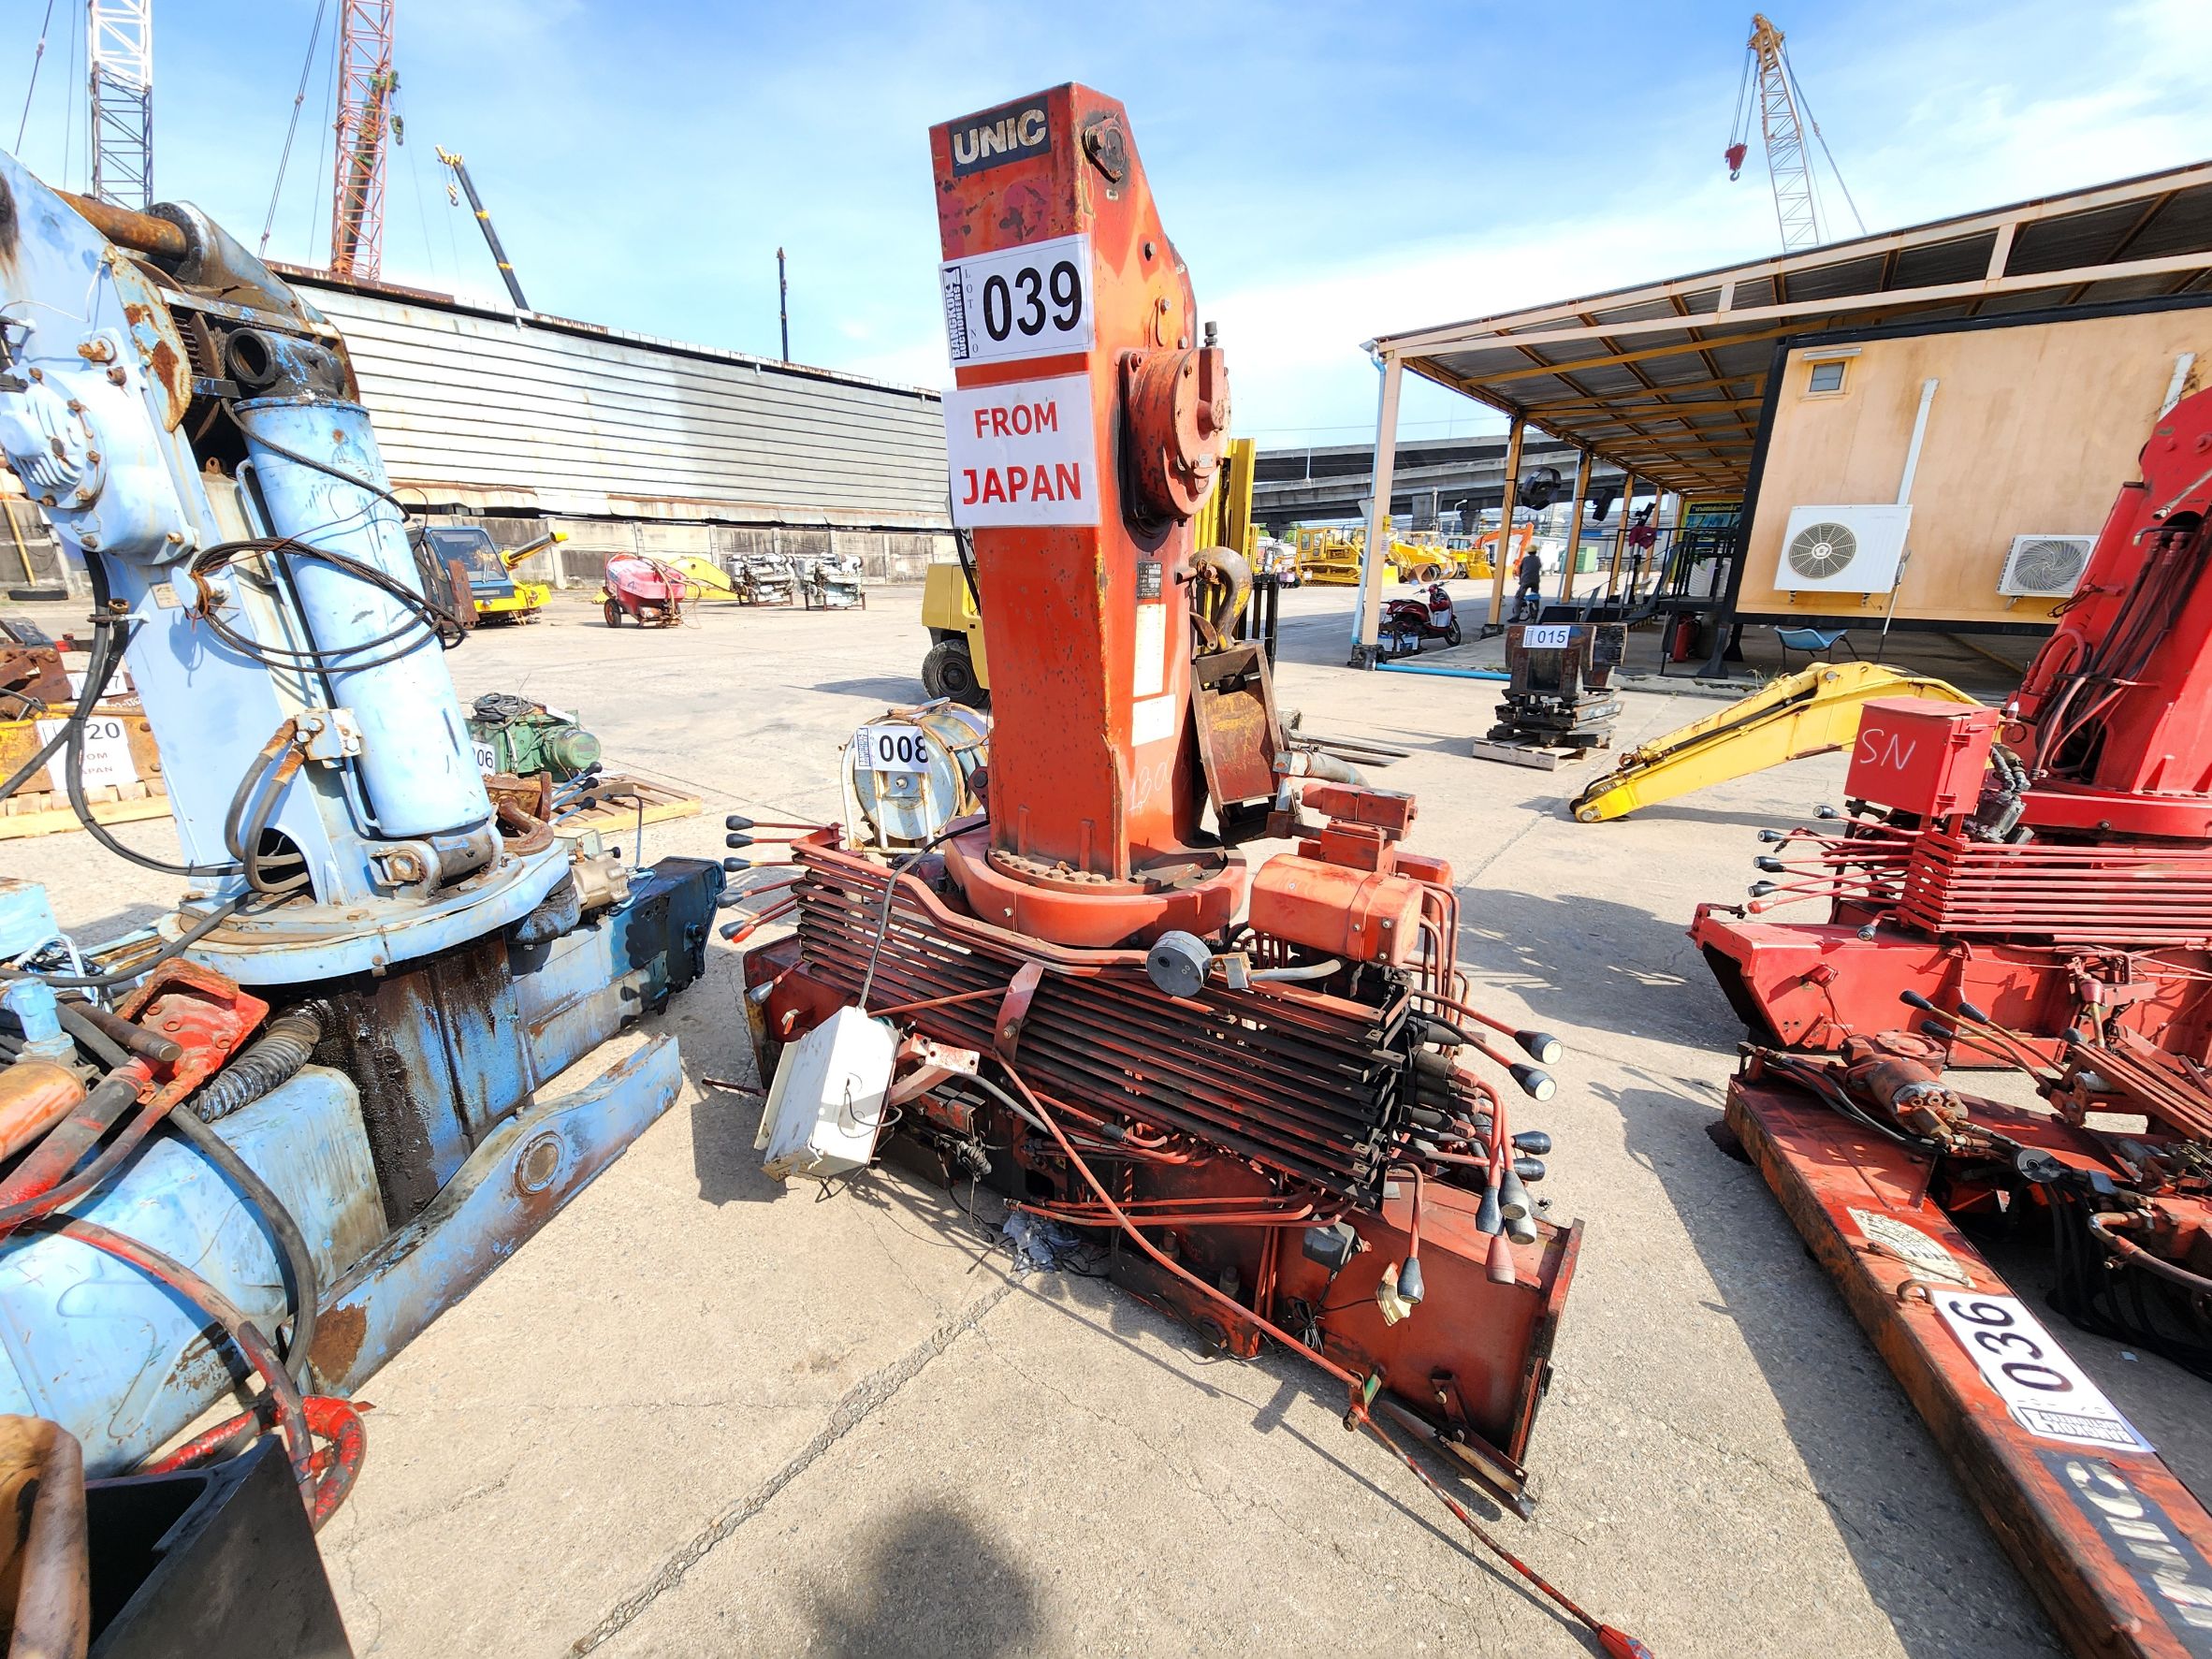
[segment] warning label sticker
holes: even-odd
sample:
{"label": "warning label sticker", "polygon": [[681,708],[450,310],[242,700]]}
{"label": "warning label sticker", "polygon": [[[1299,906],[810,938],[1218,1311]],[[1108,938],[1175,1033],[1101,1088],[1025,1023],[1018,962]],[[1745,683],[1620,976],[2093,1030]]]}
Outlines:
{"label": "warning label sticker", "polygon": [[1079,374],[1042,380],[947,390],[944,404],[953,521],[959,527],[1094,525],[1099,522],[1097,456],[1088,376]]}

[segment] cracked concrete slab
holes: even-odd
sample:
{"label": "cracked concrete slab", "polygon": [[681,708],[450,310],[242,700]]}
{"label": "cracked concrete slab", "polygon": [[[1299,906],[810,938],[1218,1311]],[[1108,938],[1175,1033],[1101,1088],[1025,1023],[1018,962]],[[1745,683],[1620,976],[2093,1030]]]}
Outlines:
{"label": "cracked concrete slab", "polygon": [[[760,1101],[700,1080],[750,1081],[726,951],[659,1024],[680,1035],[689,1082],[677,1106],[537,1238],[368,1385],[371,1447],[360,1488],[321,1539],[356,1647],[365,1655],[739,1652],[1185,1652],[1260,1642],[1295,1652],[1454,1652],[1536,1659],[1591,1649],[1463,1545],[1453,1522],[1379,1447],[1344,1433],[1330,1386],[1287,1360],[1235,1364],[1200,1351],[1187,1332],[1098,1283],[1048,1275],[1010,1283],[950,1195],[880,1172],[831,1192],[766,1183],[750,1145]],[[1522,1116],[1559,1139],[1543,1195],[1590,1227],[1534,1448],[1537,1518],[1495,1523],[1502,1540],[1666,1657],[1775,1652],[1983,1659],[2058,1652],[2036,1606],[1948,1477],[1927,1434],[1755,1176],[1707,1142],[1739,1033],[1682,931],[1696,902],[1741,892],[1759,827],[1795,822],[1841,786],[1839,758],[1735,781],[1610,825],[1576,826],[1562,809],[1580,779],[1473,762],[1464,744],[1490,722],[1495,685],[1343,670],[1349,596],[1340,589],[1286,595],[1280,694],[1317,728],[1399,742],[1414,753],[1377,779],[1420,796],[1415,844],[1451,858],[1464,888],[1462,953],[1485,1005],[1564,1038],[1559,1097]],[[684,630],[607,632],[573,594],[538,628],[480,633],[449,659],[463,694],[515,690],[582,712],[612,763],[696,786],[706,813],[645,831],[644,854],[720,855],[722,813],[809,818],[836,810],[837,747],[862,719],[919,694],[917,595],[891,589],[862,613],[707,612]],[[65,923],[95,939],[142,921],[172,890],[66,835],[9,846],[9,873],[48,880]],[[2190,1479],[2212,1475],[2200,1385],[2163,1363],[2065,1329],[2067,1346]],[[1622,746],[1711,711],[1708,701],[1629,691]],[[134,846],[174,850],[166,824],[123,829]]]}

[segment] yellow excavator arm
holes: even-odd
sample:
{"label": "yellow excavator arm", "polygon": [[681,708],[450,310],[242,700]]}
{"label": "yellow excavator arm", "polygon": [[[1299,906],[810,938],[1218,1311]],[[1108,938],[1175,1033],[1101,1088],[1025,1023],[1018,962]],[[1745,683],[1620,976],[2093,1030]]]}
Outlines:
{"label": "yellow excavator arm", "polygon": [[565,531],[555,531],[535,539],[518,547],[502,553],[501,558],[506,569],[511,573],[532,555],[569,539]]}
{"label": "yellow excavator arm", "polygon": [[1912,676],[1872,663],[1816,662],[1801,672],[1774,679],[1751,695],[1627,753],[1613,772],[1594,781],[1572,803],[1575,819],[1590,823],[1620,818],[1640,808],[1791,761],[1843,749],[1855,739],[1862,706],[1877,697],[1912,696],[1972,705],[1980,701],[1941,679]]}

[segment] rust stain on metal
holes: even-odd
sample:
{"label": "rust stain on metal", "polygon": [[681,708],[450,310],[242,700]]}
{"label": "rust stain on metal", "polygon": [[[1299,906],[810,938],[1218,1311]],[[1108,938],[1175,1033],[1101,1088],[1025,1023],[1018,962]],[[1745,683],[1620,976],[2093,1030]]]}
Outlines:
{"label": "rust stain on metal", "polygon": [[349,1373],[366,1335],[367,1320],[365,1310],[356,1303],[331,1309],[318,1317],[311,1355],[314,1368],[325,1375],[337,1376]]}
{"label": "rust stain on metal", "polygon": [[188,399],[191,389],[191,378],[188,367],[166,336],[156,340],[151,354],[150,364],[153,373],[173,400],[181,404]]}

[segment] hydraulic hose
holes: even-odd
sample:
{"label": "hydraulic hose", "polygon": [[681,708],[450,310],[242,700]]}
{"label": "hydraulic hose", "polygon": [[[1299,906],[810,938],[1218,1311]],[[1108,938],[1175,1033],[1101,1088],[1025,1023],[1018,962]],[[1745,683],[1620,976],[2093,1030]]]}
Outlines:
{"label": "hydraulic hose", "polygon": [[[141,1061],[135,1061],[102,1077],[70,1113],[29,1150],[0,1185],[0,1233],[57,1205],[53,1195],[73,1183],[65,1180],[87,1152],[96,1145],[136,1103],[142,1089],[152,1082],[152,1070]],[[127,1129],[109,1143],[101,1157],[134,1143],[158,1121],[158,1113],[141,1110]],[[72,1180],[81,1180],[92,1172],[89,1168]]]}
{"label": "hydraulic hose", "polygon": [[276,1088],[304,1067],[324,1032],[324,1007],[308,1001],[275,1015],[267,1022],[259,1038],[239,1053],[190,1101],[190,1111],[203,1125],[215,1123]]}
{"label": "hydraulic hose", "polygon": [[103,1067],[112,1070],[129,1063],[132,1056],[101,1027],[86,1017],[82,1006],[64,1001],[56,1004],[56,1013],[65,1031]]}
{"label": "hydraulic hose", "polygon": [[117,619],[111,606],[107,571],[102,558],[89,557],[83,561],[95,602],[95,636],[84,689],[77,700],[63,734],[66,738],[62,777],[72,808],[87,834],[108,851],[132,864],[161,873],[201,879],[234,874],[235,865],[177,865],[138,852],[122,842],[93,814],[82,780],[84,722],[105,692],[109,680],[128,645],[135,625]]}
{"label": "hydraulic hose", "polygon": [[297,1481],[312,1501],[314,1484],[312,1438],[300,1393],[264,1334],[228,1298],[192,1269],[143,1243],[79,1216],[47,1216],[36,1224],[43,1230],[59,1233],[133,1266],[161,1283],[220,1324],[253,1370],[262,1376],[277,1425],[284,1440]]}
{"label": "hydraulic hose", "polygon": [[281,1262],[292,1281],[293,1330],[284,1350],[284,1368],[304,1392],[308,1388],[309,1357],[316,1326],[319,1286],[313,1259],[297,1221],[280,1198],[218,1133],[194,1112],[170,1113],[168,1120],[177,1133],[218,1169],[260,1213],[278,1249]]}
{"label": "hydraulic hose", "polygon": [[[1030,1110],[1023,1116],[1041,1121],[1059,1148],[1124,1234],[1160,1268],[1227,1308],[1232,1317],[1248,1323],[1349,1387],[1352,1399],[1344,1422],[1347,1429],[1364,1428],[1395,1453],[1481,1544],[1597,1637],[1608,1659],[1652,1659],[1648,1647],[1626,1634],[1597,1620],[1536,1571],[1501,1545],[1453,1495],[1388,1434],[1368,1410],[1382,1377],[1379,1370],[1367,1379],[1356,1375],[1164,1255],[1143,1234],[1075,1151],[1064,1132],[1012,1066],[1001,1061],[999,1067]],[[1502,1130],[1503,1108],[1497,1113]]]}

